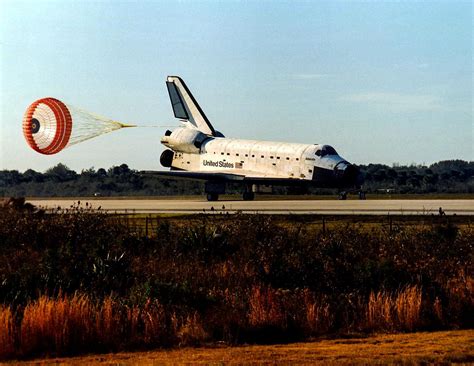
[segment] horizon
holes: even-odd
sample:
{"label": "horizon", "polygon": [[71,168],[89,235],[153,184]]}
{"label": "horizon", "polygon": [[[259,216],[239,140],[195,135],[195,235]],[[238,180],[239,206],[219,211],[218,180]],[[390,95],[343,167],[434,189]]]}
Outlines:
{"label": "horizon", "polygon": [[[23,175],[27,170],[33,170],[39,173],[44,174],[49,170],[53,169],[59,165],[63,165],[68,169],[80,174],[84,171],[90,170],[94,170],[96,172],[101,169],[108,171],[115,167],[118,167],[124,164],[132,171],[140,172],[141,170],[135,168],[125,163],[120,163],[115,165],[98,167],[93,166],[84,168],[80,170],[74,169],[61,162],[47,168],[41,171],[31,168],[27,168],[23,170],[13,169],[0,169],[0,172],[9,171],[17,171]],[[474,163],[474,161],[459,159],[449,159],[447,160],[442,160],[428,164],[418,164],[416,163],[402,164],[395,162],[389,165],[383,163],[371,162],[363,164],[357,164],[357,166],[382,165],[386,166],[392,169],[403,168],[428,168],[435,164],[446,162],[461,161],[469,164]]]}

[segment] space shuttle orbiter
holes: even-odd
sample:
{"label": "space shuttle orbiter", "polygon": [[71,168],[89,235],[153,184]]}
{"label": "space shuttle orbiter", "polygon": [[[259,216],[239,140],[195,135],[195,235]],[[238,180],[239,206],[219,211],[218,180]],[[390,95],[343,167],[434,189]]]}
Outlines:
{"label": "space shuttle orbiter", "polygon": [[358,169],[339,155],[331,145],[263,141],[228,138],[214,128],[182,79],[177,76],[168,76],[166,83],[175,117],[183,124],[172,131],[168,130],[161,139],[161,143],[167,147],[160,157],[161,164],[171,170],[164,172],[154,172],[160,175],[205,180],[207,199],[211,201],[217,200],[219,195],[225,193],[226,183],[230,182],[243,184],[244,189],[243,200],[253,200],[255,188],[262,185],[269,186],[275,185],[332,187],[341,189],[358,187],[361,182],[361,177]]}

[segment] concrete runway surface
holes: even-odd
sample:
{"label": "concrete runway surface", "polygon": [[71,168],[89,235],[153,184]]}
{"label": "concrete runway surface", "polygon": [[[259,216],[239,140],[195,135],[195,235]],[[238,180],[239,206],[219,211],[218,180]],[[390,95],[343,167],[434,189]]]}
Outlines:
{"label": "concrete runway surface", "polygon": [[[244,213],[281,214],[340,214],[349,215],[353,214],[376,215],[392,214],[423,215],[439,214],[440,206],[447,215],[474,215],[474,200],[464,199],[428,200],[430,199],[410,200],[367,200],[363,201],[355,200],[340,201],[336,199],[332,200],[283,200],[261,201],[226,201],[208,202],[204,200],[194,199],[131,199],[80,199],[82,207],[87,202],[95,208],[101,207],[103,210],[120,213],[204,213],[227,212],[231,213],[240,212]],[[34,205],[50,209],[58,207],[68,208],[78,200],[66,199],[27,200]]]}

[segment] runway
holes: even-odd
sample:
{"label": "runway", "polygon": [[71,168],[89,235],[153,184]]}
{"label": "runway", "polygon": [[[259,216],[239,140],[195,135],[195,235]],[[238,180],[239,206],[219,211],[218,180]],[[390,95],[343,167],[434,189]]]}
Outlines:
{"label": "runway", "polygon": [[[474,215],[474,200],[464,199],[442,199],[430,200],[426,199],[414,200],[367,200],[363,201],[355,200],[340,201],[336,200],[282,200],[260,201],[226,201],[208,202],[204,200],[196,199],[92,199],[81,199],[81,205],[84,206],[86,202],[94,208],[100,208],[105,211],[121,213],[210,213],[225,212],[234,213],[239,212],[253,214],[301,214],[362,215],[383,215],[387,214],[406,215],[438,215],[440,206],[447,215]],[[78,202],[78,200],[66,199],[39,199],[35,200],[28,200],[32,205],[48,209],[53,209],[57,207],[68,208]]]}

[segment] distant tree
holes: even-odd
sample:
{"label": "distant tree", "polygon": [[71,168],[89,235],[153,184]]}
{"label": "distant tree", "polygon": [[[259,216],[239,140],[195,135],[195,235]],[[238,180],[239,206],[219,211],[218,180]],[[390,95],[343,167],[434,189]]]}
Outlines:
{"label": "distant tree", "polygon": [[[29,169],[22,173],[15,170],[6,170],[0,171],[0,196],[87,196],[99,192],[105,195],[153,195],[198,194],[203,192],[203,182],[188,181],[152,176],[143,176],[135,170],[129,168],[127,164],[122,164],[108,169],[100,168],[96,171],[92,168],[82,170],[79,175],[63,164],[59,164],[42,173]],[[358,165],[365,178],[363,188],[369,192],[378,192],[382,189],[392,188],[401,193],[422,193],[441,192],[474,193],[474,162],[468,162],[460,160],[449,160],[433,164],[428,167],[421,165],[402,166],[395,164],[391,167],[381,164]],[[314,194],[330,194],[334,191],[313,188],[309,191]],[[275,190],[283,195],[291,191],[284,187]],[[238,192],[240,187],[229,185],[229,192]]]}
{"label": "distant tree", "polygon": [[110,177],[118,177],[120,174],[120,167],[116,166],[112,166],[114,167],[109,168],[107,172],[107,175]]}
{"label": "distant tree", "polygon": [[95,167],[91,167],[91,168],[82,170],[80,175],[82,176],[89,177],[94,177],[96,176],[96,172],[94,168]]}
{"label": "distant tree", "polygon": [[99,190],[108,191],[117,191],[119,190],[117,184],[114,182],[110,182],[106,183],[101,183],[97,185],[97,187]]}
{"label": "distant tree", "polygon": [[99,168],[97,171],[97,175],[99,178],[103,178],[107,176],[107,171],[103,168]]}
{"label": "distant tree", "polygon": [[446,181],[450,180],[451,179],[451,175],[450,172],[447,172],[445,171],[440,174],[441,180]]}
{"label": "distant tree", "polygon": [[5,170],[1,172],[0,177],[0,187],[5,186],[21,184],[23,178],[22,174],[19,171],[15,170]]}
{"label": "distant tree", "polygon": [[408,178],[407,183],[408,184],[414,187],[418,187],[420,186],[420,182],[417,176],[413,176],[413,177]]}
{"label": "distant tree", "polygon": [[428,174],[423,177],[424,184],[436,184],[438,180],[438,175],[436,174]]}
{"label": "distant tree", "polygon": [[45,176],[52,179],[60,182],[64,182],[75,179],[77,177],[77,173],[74,171],[70,169],[65,165],[61,163],[59,163],[54,167],[49,169],[45,172]]}
{"label": "distant tree", "polygon": [[43,180],[43,176],[42,174],[31,169],[27,169],[23,174],[23,181],[28,182],[42,182]]}
{"label": "distant tree", "polygon": [[374,180],[378,182],[385,181],[387,179],[387,175],[385,170],[379,170],[373,174],[373,176]]}
{"label": "distant tree", "polygon": [[474,162],[469,162],[461,160],[444,160],[446,161],[441,161],[433,164],[429,167],[435,172],[451,170],[456,170],[461,171],[474,167]]}
{"label": "distant tree", "polygon": [[457,170],[451,169],[450,173],[451,177],[455,178],[455,179],[460,177],[461,176],[461,172]]}
{"label": "distant tree", "polygon": [[122,164],[119,166],[120,170],[120,174],[124,175],[125,174],[129,174],[131,172],[127,164]]}
{"label": "distant tree", "polygon": [[115,176],[116,177],[124,175],[128,175],[131,171],[128,166],[127,164],[122,164],[119,166],[114,166],[109,169],[108,174],[109,176],[113,177]]}
{"label": "distant tree", "polygon": [[393,180],[397,178],[398,174],[396,170],[394,169],[388,169],[387,172],[387,176],[391,179]]}

